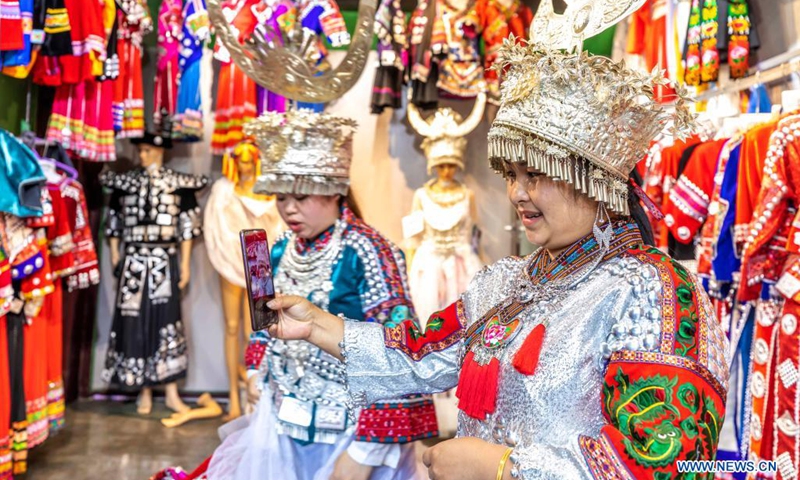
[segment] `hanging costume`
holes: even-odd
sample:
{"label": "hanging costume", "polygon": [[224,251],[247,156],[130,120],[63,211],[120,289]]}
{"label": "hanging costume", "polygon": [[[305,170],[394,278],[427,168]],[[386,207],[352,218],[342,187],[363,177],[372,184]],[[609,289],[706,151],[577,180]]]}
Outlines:
{"label": "hanging costume", "polygon": [[210,23],[204,0],[188,0],[183,7],[183,25],[179,64],[180,68],[180,79],[178,90],[176,112],[172,124],[174,137],[186,141],[196,141],[203,138],[203,119],[200,86],[200,78],[201,60],[203,56],[203,45],[210,35]]}

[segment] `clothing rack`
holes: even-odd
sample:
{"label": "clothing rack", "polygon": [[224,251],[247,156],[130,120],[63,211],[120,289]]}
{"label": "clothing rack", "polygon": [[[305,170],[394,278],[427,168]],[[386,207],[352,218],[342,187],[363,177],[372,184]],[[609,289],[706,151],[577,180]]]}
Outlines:
{"label": "clothing rack", "polygon": [[[705,101],[717,96],[742,91],[756,85],[772,82],[789,76],[800,71],[800,49],[797,49],[770,60],[763,62],[757,66],[758,70],[753,74],[741,79],[734,80],[720,87],[710,89],[696,96],[696,101]],[[777,61],[781,62],[776,64]]]}

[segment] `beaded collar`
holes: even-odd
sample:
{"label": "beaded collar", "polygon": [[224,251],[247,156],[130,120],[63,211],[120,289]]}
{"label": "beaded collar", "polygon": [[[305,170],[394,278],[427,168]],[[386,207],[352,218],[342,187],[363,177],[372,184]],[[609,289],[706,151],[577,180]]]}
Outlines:
{"label": "beaded collar", "polygon": [[[318,236],[313,239],[304,239],[299,237],[295,237],[295,248],[298,254],[305,254],[322,250],[331,240],[337,223],[334,224]],[[346,224],[351,225],[356,222],[356,217],[346,204],[344,204],[341,210],[340,220]]]}
{"label": "beaded collar", "polygon": [[[549,254],[543,247],[534,253],[529,263],[528,272],[534,285],[543,285],[554,280],[559,280],[564,278],[596,260],[596,256],[600,254],[601,250],[594,236],[590,233],[569,247],[555,258],[551,259]],[[614,257],[633,247],[642,244],[641,233],[635,223],[620,222],[614,222],[614,234],[608,250],[603,257],[602,262]]]}

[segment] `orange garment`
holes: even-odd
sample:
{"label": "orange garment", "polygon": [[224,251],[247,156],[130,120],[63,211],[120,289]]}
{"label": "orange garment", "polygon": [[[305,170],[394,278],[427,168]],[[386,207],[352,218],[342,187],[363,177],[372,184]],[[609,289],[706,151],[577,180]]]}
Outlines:
{"label": "orange garment", "polygon": [[46,325],[46,356],[47,388],[47,419],[51,433],[63,426],[65,405],[64,400],[63,375],[62,367],[63,363],[62,355],[63,351],[63,292],[62,283],[60,279],[54,282],[54,291],[45,297],[41,315]]}
{"label": "orange garment", "polygon": [[47,322],[42,316],[38,315],[28,320],[29,324],[24,327],[24,365],[23,369],[25,398],[28,427],[27,431],[28,443],[28,450],[44,442],[49,434],[49,428],[47,414],[47,394],[48,390],[47,377],[47,357],[44,353],[47,347]]}
{"label": "orange garment", "polygon": [[698,145],[691,155],[683,171],[668,194],[668,200],[664,205],[665,223],[675,239],[681,243],[688,244],[692,242],[708,215],[708,209],[714,184],[714,178],[720,153],[727,139],[706,142]]}
{"label": "orange garment", "polygon": [[245,137],[242,129],[243,125],[257,116],[256,103],[256,84],[232,62],[222,64],[219,76],[217,102],[215,117],[215,125],[211,143],[213,154],[223,154],[236,145]]}
{"label": "orange garment", "polygon": [[[751,431],[749,458],[777,460],[787,467],[780,471],[800,468],[800,459],[797,454],[800,438],[797,430],[784,427],[800,420],[795,382],[787,382],[786,365],[797,365],[800,354],[798,350],[797,333],[789,322],[798,314],[800,268],[786,251],[786,232],[795,216],[800,192],[800,115],[780,120],[776,127],[787,134],[775,133],[769,137],[769,152],[763,162],[763,178],[755,201],[752,205],[752,221],[742,259],[741,285],[737,293],[739,300],[743,302],[757,299],[754,339],[760,353],[755,353],[751,378],[761,377],[759,382],[751,382],[751,389],[754,393],[751,412],[751,425],[760,425],[760,429]],[[774,285],[778,295],[776,299],[765,299],[762,290],[763,280],[779,281]],[[741,184],[737,193],[742,193],[743,189]]]}
{"label": "orange garment", "polygon": [[9,367],[6,318],[5,313],[0,318],[0,383],[4,388],[0,389],[0,479],[5,480],[11,478],[12,470],[11,439],[10,435],[11,429],[10,421],[11,413],[11,401],[10,376]]}
{"label": "orange garment", "polygon": [[52,293],[54,289],[53,278],[50,272],[49,257],[46,251],[46,240],[41,231],[37,233],[37,243],[42,253],[43,264],[42,268],[22,280],[20,291],[26,300],[25,312],[28,322],[24,330],[24,376],[26,408],[28,424],[28,450],[44,442],[49,435],[49,424],[47,412],[48,376],[48,355],[42,353],[48,350],[48,326],[45,309],[41,308],[48,294]]}
{"label": "orange garment", "polygon": [[[642,56],[647,69],[651,70],[657,66],[660,70],[668,71],[666,9],[665,0],[649,0],[631,16],[629,26],[626,50],[627,53]],[[675,94],[675,90],[667,86],[656,86],[655,95],[660,101],[669,101]]]}
{"label": "orange garment", "polygon": [[757,200],[762,183],[762,176],[771,134],[776,130],[777,120],[753,128],[746,133],[741,146],[740,161],[739,165],[736,204],[736,213],[734,231],[737,252],[741,252],[746,241]]}
{"label": "orange garment", "polygon": [[528,31],[533,18],[533,13],[530,8],[518,0],[512,1],[510,7],[506,8],[500,0],[477,0],[475,9],[479,19],[485,47],[484,60],[484,76],[491,101],[499,102],[500,93],[499,89],[500,83],[498,72],[491,68],[497,60],[500,48],[509,35],[513,34],[518,41],[527,38]]}

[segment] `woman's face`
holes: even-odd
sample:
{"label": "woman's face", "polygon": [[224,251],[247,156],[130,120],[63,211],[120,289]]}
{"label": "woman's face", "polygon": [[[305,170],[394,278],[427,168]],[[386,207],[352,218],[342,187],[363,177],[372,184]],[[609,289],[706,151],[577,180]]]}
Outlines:
{"label": "woman's face", "polygon": [[305,195],[299,195],[277,194],[276,201],[278,210],[282,218],[289,228],[298,236],[305,239],[313,239],[332,226],[340,216],[339,201],[339,196]]}
{"label": "woman's face", "polygon": [[249,180],[253,178],[255,167],[255,159],[253,154],[249,151],[245,149],[240,155],[236,164],[238,171],[238,177],[243,180]]}
{"label": "woman's face", "polygon": [[436,166],[435,169],[439,180],[446,182],[452,182],[459,168],[454,164],[448,164],[441,164]]}
{"label": "woman's face", "polygon": [[576,195],[572,186],[564,182],[556,182],[543,174],[527,167],[523,164],[505,162],[504,166],[507,186],[507,194],[525,229],[527,239],[532,243],[545,248],[554,256],[591,232],[597,210],[597,203],[584,195]]}

